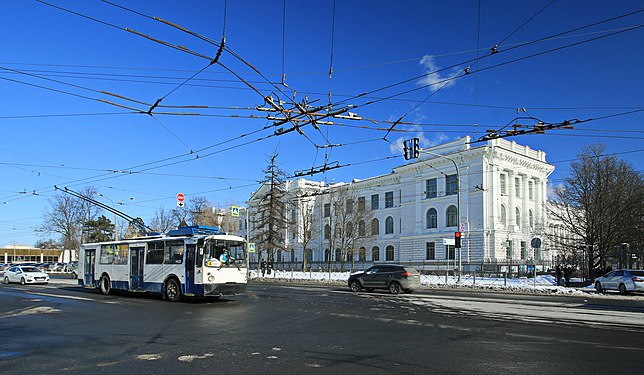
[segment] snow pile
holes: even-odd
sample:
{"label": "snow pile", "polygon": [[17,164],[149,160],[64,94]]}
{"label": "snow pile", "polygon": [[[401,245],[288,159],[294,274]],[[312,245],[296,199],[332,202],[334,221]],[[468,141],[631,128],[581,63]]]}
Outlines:
{"label": "snow pile", "polygon": [[[554,277],[550,275],[538,275],[536,279],[523,277],[515,278],[502,278],[482,277],[468,274],[461,276],[460,281],[457,276],[433,275],[421,275],[421,286],[428,288],[457,288],[491,290],[501,290],[518,291],[545,294],[574,294],[585,295],[589,288],[573,288],[557,286]],[[259,281],[292,281],[342,285],[346,285],[351,272],[319,272],[285,271],[275,270],[270,274],[261,275],[257,270],[250,270],[250,278]]]}

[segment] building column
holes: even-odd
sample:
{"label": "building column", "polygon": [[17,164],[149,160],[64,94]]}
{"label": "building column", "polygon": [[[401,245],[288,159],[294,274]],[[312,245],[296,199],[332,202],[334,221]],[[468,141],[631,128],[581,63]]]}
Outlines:
{"label": "building column", "polygon": [[527,229],[528,232],[530,232],[529,221],[529,178],[526,174],[523,179],[522,200],[522,227]]}
{"label": "building column", "polygon": [[508,192],[507,190],[508,196],[508,205],[506,213],[507,213],[508,224],[508,228],[516,224],[515,213],[515,196],[516,192],[515,183],[515,173],[512,169],[507,171],[508,179]]}

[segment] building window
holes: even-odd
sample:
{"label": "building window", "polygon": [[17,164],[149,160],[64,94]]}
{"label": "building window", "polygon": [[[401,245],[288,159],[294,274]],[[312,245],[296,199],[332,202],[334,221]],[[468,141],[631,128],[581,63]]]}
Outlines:
{"label": "building window", "polygon": [[379,209],[379,194],[374,194],[372,195],[371,196],[371,208],[372,210],[376,210]]}
{"label": "building window", "polygon": [[371,234],[374,235],[378,235],[379,233],[379,222],[377,218],[374,218],[371,223]]}
{"label": "building window", "polygon": [[354,203],[353,199],[348,199],[346,203],[346,207],[347,213],[353,213],[353,207]]}
{"label": "building window", "polygon": [[426,195],[426,199],[435,198],[437,197],[437,178],[432,178],[434,179],[430,179],[426,180],[426,192],[425,190]]}
{"label": "building window", "polygon": [[385,225],[385,234],[393,234],[394,232],[394,222],[393,217],[390,216],[386,218]]}
{"label": "building window", "polygon": [[528,257],[527,245],[526,241],[521,241],[520,245],[521,249],[521,258],[522,260],[526,260]]}
{"label": "building window", "polygon": [[363,220],[358,223],[358,236],[361,237],[365,237],[366,235],[366,225],[364,220]]}
{"label": "building window", "polygon": [[359,250],[359,261],[363,261],[362,262],[366,261],[366,249],[363,247],[362,246]]}
{"label": "building window", "polygon": [[512,240],[507,240],[506,254],[506,258],[508,259],[512,259],[513,257]]}
{"label": "building window", "polygon": [[358,200],[358,209],[360,212],[364,212],[365,210],[365,197],[359,197]]}
{"label": "building window", "polygon": [[327,224],[326,224],[324,228],[324,239],[330,239],[331,235],[331,226]]}
{"label": "building window", "polygon": [[522,197],[521,196],[521,179],[518,177],[516,177],[515,180],[515,196],[518,198]]}
{"label": "building window", "polygon": [[393,261],[394,259],[394,248],[392,245],[388,245],[386,248],[386,261]]}
{"label": "building window", "polygon": [[456,206],[452,205],[447,208],[446,215],[447,228],[448,227],[454,227],[458,226],[458,211]]}
{"label": "building window", "polygon": [[506,195],[507,193],[507,178],[505,174],[500,174],[500,183],[501,193],[502,195]]}
{"label": "building window", "polygon": [[534,185],[533,181],[529,181],[528,184],[528,189],[529,199],[532,200],[534,199]]}
{"label": "building window", "polygon": [[325,203],[324,206],[324,217],[330,217],[331,211],[331,204],[329,203]]}
{"label": "building window", "polygon": [[529,224],[530,228],[533,228],[534,226],[534,214],[532,210],[529,210]]}
{"label": "building window", "polygon": [[372,249],[372,261],[379,261],[380,259],[380,255],[379,248],[376,246],[375,245]]}
{"label": "building window", "polygon": [[433,242],[427,242],[426,245],[426,260],[435,260],[435,243]]}
{"label": "building window", "polygon": [[341,249],[337,248],[335,251],[335,261],[339,261],[338,262],[342,260],[342,254]]}
{"label": "building window", "polygon": [[326,262],[330,262],[331,260],[331,251],[329,249],[325,249],[325,260]]}
{"label": "building window", "polygon": [[437,228],[437,211],[435,208],[431,208],[427,211],[426,216],[426,228],[430,229],[434,228]]}
{"label": "building window", "polygon": [[515,210],[515,222],[517,227],[520,227],[521,223],[521,215],[519,207],[516,207]]}
{"label": "building window", "polygon": [[507,225],[507,216],[506,207],[503,205],[501,205],[500,210],[500,220],[502,225],[505,226]]}
{"label": "building window", "polygon": [[455,246],[453,245],[445,245],[446,255],[446,259],[453,260],[455,259]]}
{"label": "building window", "polygon": [[394,197],[393,192],[386,192],[385,195],[385,208],[392,208],[394,205]]}
{"label": "building window", "polygon": [[447,175],[446,178],[446,195],[453,195],[457,194],[458,190],[458,179],[456,174],[452,175]]}

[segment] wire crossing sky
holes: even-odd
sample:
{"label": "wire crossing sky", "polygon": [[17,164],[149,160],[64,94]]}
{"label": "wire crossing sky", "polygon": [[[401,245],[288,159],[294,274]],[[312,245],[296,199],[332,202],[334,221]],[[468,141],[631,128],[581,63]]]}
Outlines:
{"label": "wire crossing sky", "polygon": [[91,185],[130,215],[150,221],[158,208],[173,209],[177,192],[189,198],[203,196],[220,209],[243,204],[261,184],[269,156],[277,149],[282,169],[288,174],[331,183],[382,175],[407,162],[402,158],[403,140],[418,137],[424,148],[470,135],[475,148],[487,139],[502,137],[547,153],[547,160],[557,166],[550,183],[560,184],[584,144],[605,143],[607,150],[642,170],[644,127],[644,75],[640,74],[644,40],[644,11],[638,2],[562,0],[488,2],[471,0],[455,4],[450,1],[297,1],[203,0],[139,2],[91,0],[76,2],[60,0],[31,0],[0,3],[3,20],[0,27],[7,40],[0,62],[0,121],[5,141],[0,144],[0,245],[29,244],[48,238],[38,231],[49,200],[58,193],[54,185],[78,190]]}

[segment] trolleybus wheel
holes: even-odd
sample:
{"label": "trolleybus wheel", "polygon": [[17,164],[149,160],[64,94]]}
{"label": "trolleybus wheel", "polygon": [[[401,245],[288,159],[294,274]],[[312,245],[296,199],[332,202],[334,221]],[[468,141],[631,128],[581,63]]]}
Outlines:
{"label": "trolleybus wheel", "polygon": [[106,275],[102,275],[104,276],[101,276],[99,284],[100,284],[100,290],[102,294],[107,295],[110,293],[111,289],[111,283],[109,277]]}
{"label": "trolleybus wheel", "polygon": [[172,302],[176,302],[180,300],[181,296],[181,292],[179,284],[176,280],[172,278],[167,281],[165,291],[165,296],[168,301]]}

